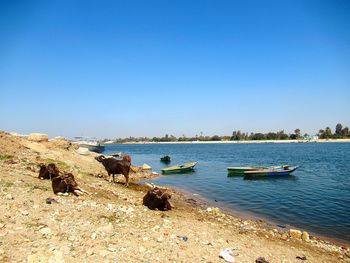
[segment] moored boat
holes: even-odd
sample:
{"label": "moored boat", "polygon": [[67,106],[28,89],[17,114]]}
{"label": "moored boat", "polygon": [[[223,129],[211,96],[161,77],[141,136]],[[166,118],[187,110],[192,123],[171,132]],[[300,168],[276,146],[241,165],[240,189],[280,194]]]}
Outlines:
{"label": "moored boat", "polygon": [[104,152],[105,146],[99,142],[96,138],[92,138],[84,136],[76,136],[78,137],[74,137],[73,143],[77,144],[82,148],[86,148],[90,151],[98,153]]}
{"label": "moored boat", "polygon": [[244,172],[249,171],[254,171],[265,168],[266,167],[227,167],[227,168],[229,175],[244,175]]}
{"label": "moored boat", "polygon": [[261,166],[255,167],[227,167],[228,172],[228,176],[243,175],[244,175],[244,172],[253,171],[257,171],[263,169],[277,169],[282,168],[289,167],[289,165],[280,165],[282,166],[277,166],[265,167]]}
{"label": "moored boat", "polygon": [[277,167],[267,169],[263,169],[252,171],[248,171],[244,172],[244,178],[249,178],[268,177],[287,176],[291,174],[293,172],[299,167],[297,166],[287,166],[285,167],[281,167],[275,168]]}
{"label": "moored boat", "polygon": [[181,173],[186,172],[193,171],[194,167],[197,163],[198,162],[190,162],[192,163],[187,163],[182,165],[178,165],[165,168],[161,169],[162,173]]}
{"label": "moored boat", "polygon": [[169,163],[171,160],[170,156],[166,155],[162,157],[161,156],[160,161],[165,163]]}

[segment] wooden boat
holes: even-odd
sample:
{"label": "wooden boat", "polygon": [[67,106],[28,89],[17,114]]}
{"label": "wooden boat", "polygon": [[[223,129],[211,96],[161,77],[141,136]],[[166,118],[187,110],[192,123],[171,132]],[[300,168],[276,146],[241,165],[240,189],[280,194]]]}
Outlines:
{"label": "wooden boat", "polygon": [[122,157],[122,152],[118,152],[110,154],[111,156],[116,157]]}
{"label": "wooden boat", "polygon": [[227,168],[229,175],[244,175],[244,172],[249,171],[254,171],[259,170],[264,168],[266,167],[227,167]]}
{"label": "wooden boat", "polygon": [[248,178],[267,177],[284,176],[288,176],[298,168],[298,166],[285,166],[287,167],[282,167],[256,170],[257,171],[248,171],[244,172],[244,178]]}
{"label": "wooden boat", "polygon": [[276,169],[280,168],[289,167],[288,165],[283,165],[279,166],[263,167],[227,167],[228,172],[228,176],[244,175],[244,172],[253,171],[257,171],[263,169]]}
{"label": "wooden boat", "polygon": [[161,163],[162,162],[169,163],[171,160],[170,156],[167,155],[160,158]]}
{"label": "wooden boat", "polygon": [[163,174],[164,173],[181,173],[186,172],[193,171],[194,167],[197,163],[198,162],[194,162],[190,163],[187,163],[182,165],[178,165],[165,168],[161,170]]}

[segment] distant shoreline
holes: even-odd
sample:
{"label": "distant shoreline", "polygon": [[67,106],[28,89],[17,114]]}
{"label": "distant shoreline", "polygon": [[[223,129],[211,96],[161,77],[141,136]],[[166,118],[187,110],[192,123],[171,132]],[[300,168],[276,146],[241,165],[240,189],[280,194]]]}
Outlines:
{"label": "distant shoreline", "polygon": [[188,141],[160,142],[135,142],[113,143],[104,143],[107,144],[254,144],[275,143],[345,143],[343,142],[349,143],[350,139],[318,139],[316,140],[258,140],[236,141]]}

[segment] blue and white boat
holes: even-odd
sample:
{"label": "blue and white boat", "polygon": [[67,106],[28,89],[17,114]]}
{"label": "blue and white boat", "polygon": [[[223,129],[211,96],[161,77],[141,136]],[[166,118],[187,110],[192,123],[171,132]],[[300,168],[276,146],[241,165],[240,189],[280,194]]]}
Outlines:
{"label": "blue and white boat", "polygon": [[249,178],[266,177],[270,177],[287,176],[291,174],[293,172],[299,167],[297,166],[286,166],[282,167],[279,167],[266,169],[262,169],[251,171],[245,171],[244,174],[244,178]]}

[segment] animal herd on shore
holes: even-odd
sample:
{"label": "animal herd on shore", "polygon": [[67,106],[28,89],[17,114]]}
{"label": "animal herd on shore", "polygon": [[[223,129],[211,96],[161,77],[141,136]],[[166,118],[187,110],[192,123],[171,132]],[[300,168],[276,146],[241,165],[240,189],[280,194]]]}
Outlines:
{"label": "animal herd on shore", "polygon": [[[72,173],[64,171],[60,171],[54,163],[47,164],[49,165],[40,164],[39,174],[38,178],[42,180],[51,180],[54,194],[66,196],[71,193],[77,196],[90,193],[78,186],[74,176]],[[102,164],[110,177],[112,174],[112,181],[114,184],[114,178],[116,174],[123,174],[126,182],[125,184],[127,188],[129,184],[129,175],[131,164],[131,157],[127,154],[120,160],[110,157],[100,156],[94,158]],[[169,210],[173,207],[169,200],[172,196],[163,190],[156,187],[149,190],[143,198],[143,204],[153,210],[159,209],[157,210],[165,211]]]}

